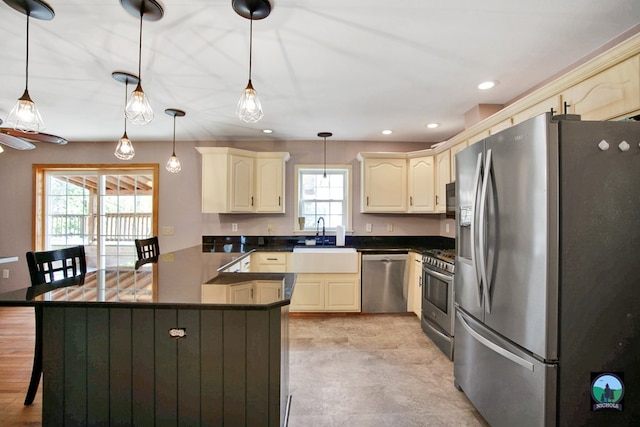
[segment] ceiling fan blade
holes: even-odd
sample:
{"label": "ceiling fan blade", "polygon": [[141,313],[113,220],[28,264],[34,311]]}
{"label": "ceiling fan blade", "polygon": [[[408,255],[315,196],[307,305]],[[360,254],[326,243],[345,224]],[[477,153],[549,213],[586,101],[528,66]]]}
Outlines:
{"label": "ceiling fan blade", "polygon": [[17,137],[4,133],[0,133],[0,143],[2,144],[18,150],[30,150],[35,149],[35,145],[34,145],[29,142]]}
{"label": "ceiling fan blade", "polygon": [[61,145],[67,144],[68,142],[66,139],[58,136],[45,133],[31,133],[25,132],[11,128],[0,128],[0,133],[12,136],[17,138],[24,139],[32,141],[53,143]]}

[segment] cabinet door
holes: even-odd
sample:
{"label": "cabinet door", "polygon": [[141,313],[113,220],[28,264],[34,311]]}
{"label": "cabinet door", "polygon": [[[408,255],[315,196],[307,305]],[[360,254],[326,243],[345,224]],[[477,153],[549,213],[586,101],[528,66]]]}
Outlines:
{"label": "cabinet door", "polygon": [[258,157],[256,161],[256,212],[285,213],[284,200],[284,160],[280,157],[276,158]]}
{"label": "cabinet door", "polygon": [[446,184],[451,182],[450,169],[450,152],[447,150],[436,155],[436,197],[435,212],[446,212]]}
{"label": "cabinet door", "polygon": [[413,261],[414,265],[414,269],[412,278],[412,282],[414,293],[414,297],[413,301],[412,310],[420,319],[422,315],[422,291],[423,293],[422,285],[423,287],[422,278],[422,255],[417,255]]}
{"label": "cabinet door", "polygon": [[366,158],[362,165],[363,171],[363,179],[361,207],[362,212],[406,212],[407,176],[407,162],[405,158]]}
{"label": "cabinet door", "polygon": [[254,212],[254,197],[253,193],[254,183],[254,159],[250,157],[234,154],[229,157],[230,166],[229,168],[231,177],[229,181],[230,189],[229,195],[231,199],[229,203],[231,212]]}
{"label": "cabinet door", "polygon": [[433,212],[435,208],[434,173],[434,161],[433,156],[424,156],[426,157],[413,158],[409,159],[408,179],[409,195],[409,206],[408,210],[411,212]]}
{"label": "cabinet door", "polygon": [[253,301],[253,283],[247,283],[245,284],[235,285],[229,287],[230,296],[229,301],[233,304],[251,304]]}
{"label": "cabinet door", "polygon": [[255,287],[256,293],[255,298],[257,303],[262,304],[266,304],[278,301],[281,299],[282,293],[282,283],[275,281],[255,281]]}
{"label": "cabinet door", "polygon": [[422,295],[422,255],[415,252],[410,252],[409,271],[408,278],[409,276],[409,284],[408,303],[407,312],[414,312],[421,319]]}
{"label": "cabinet door", "polygon": [[327,274],[325,278],[326,305],[325,308],[328,311],[349,311],[360,312],[360,281],[357,275],[349,275]]}
{"label": "cabinet door", "polygon": [[581,115],[582,120],[606,120],[619,117],[640,109],[640,56],[634,56],[582,82],[565,91],[562,95],[563,101],[569,105],[568,113]]}
{"label": "cabinet door", "polygon": [[290,311],[294,312],[299,311],[324,311],[325,303],[325,294],[324,281],[320,275],[306,274],[298,274],[291,300]]}

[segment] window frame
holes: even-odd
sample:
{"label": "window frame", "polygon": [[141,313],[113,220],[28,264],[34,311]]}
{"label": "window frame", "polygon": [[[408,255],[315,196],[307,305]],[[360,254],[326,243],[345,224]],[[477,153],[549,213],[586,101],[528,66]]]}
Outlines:
{"label": "window frame", "polygon": [[[300,204],[301,200],[300,195],[301,180],[302,174],[307,171],[319,172],[321,175],[326,169],[326,172],[337,171],[345,175],[344,193],[342,201],[344,203],[343,216],[343,224],[347,233],[352,232],[352,194],[353,170],[352,165],[348,164],[316,165],[318,164],[295,164],[295,171],[294,195],[295,201],[294,205],[293,228],[294,234],[301,234],[305,235],[311,232],[316,233],[316,228],[306,228],[301,230],[298,221],[300,214]],[[332,227],[326,226],[324,230],[335,232],[337,227]]]}

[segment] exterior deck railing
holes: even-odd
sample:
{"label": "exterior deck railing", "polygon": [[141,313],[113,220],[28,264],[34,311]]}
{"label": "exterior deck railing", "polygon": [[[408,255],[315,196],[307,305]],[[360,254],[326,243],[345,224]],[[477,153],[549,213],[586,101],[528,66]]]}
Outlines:
{"label": "exterior deck railing", "polygon": [[[104,237],[105,241],[132,241],[137,238],[144,238],[152,236],[152,213],[118,213],[101,215],[102,221],[101,233]],[[88,215],[64,214],[54,214],[48,216],[50,222],[48,227],[50,235],[54,236],[79,237],[86,241],[95,241],[98,229],[97,224],[98,216],[94,214]]]}

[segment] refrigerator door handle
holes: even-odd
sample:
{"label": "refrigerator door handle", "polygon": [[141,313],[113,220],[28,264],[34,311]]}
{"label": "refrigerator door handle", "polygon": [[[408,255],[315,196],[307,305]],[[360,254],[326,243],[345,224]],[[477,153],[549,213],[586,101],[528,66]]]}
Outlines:
{"label": "refrigerator door handle", "polygon": [[534,364],[514,354],[479,334],[470,326],[458,311],[456,314],[465,330],[475,339],[482,344],[491,350],[510,360],[528,370],[532,372],[534,371]]}
{"label": "refrigerator door handle", "polygon": [[480,200],[480,212],[479,217],[480,229],[478,234],[479,236],[480,259],[479,260],[481,277],[483,285],[482,291],[483,290],[485,309],[485,313],[491,313],[490,288],[487,275],[486,260],[486,244],[485,227],[487,203],[487,192],[488,184],[491,178],[492,156],[492,149],[487,150],[487,155],[485,169],[482,186]]}
{"label": "refrigerator door handle", "polygon": [[476,293],[478,307],[482,307],[481,282],[480,274],[478,269],[476,231],[476,224],[477,220],[476,213],[476,204],[478,192],[480,187],[482,164],[482,153],[478,153],[476,167],[474,175],[474,184],[473,195],[474,201],[472,205],[470,233],[471,237],[471,254],[477,286]]}

